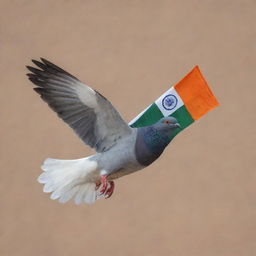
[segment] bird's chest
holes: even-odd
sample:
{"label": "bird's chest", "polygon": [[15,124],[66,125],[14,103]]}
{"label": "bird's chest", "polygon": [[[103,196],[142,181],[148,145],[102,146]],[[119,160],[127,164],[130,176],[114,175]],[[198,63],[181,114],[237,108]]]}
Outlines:
{"label": "bird's chest", "polygon": [[137,163],[134,150],[135,146],[136,138],[136,131],[134,131],[134,135],[126,138],[123,138],[116,146],[105,152],[99,155],[98,163],[100,168],[103,169],[107,170],[111,172],[115,172],[120,170],[127,169],[125,170],[132,169],[137,169],[137,167],[138,163]]}
{"label": "bird's chest", "polygon": [[153,129],[148,129],[146,130],[142,130],[138,132],[141,134],[138,134],[137,139],[135,144],[135,148],[136,158],[139,163],[144,166],[147,166],[154,162],[162,153],[169,142],[168,137],[164,136],[160,136],[162,135],[157,131]]}

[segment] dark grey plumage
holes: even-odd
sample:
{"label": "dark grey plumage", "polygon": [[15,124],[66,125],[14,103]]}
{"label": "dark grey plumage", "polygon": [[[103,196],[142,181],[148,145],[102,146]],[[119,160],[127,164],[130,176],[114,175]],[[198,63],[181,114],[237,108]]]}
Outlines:
{"label": "dark grey plumage", "polygon": [[138,128],[137,136],[135,146],[135,153],[137,161],[143,166],[147,166],[154,162],[162,153],[166,147],[170,142],[170,137],[175,129],[180,127],[176,119],[172,117],[165,117],[160,120],[155,124],[150,126]]}

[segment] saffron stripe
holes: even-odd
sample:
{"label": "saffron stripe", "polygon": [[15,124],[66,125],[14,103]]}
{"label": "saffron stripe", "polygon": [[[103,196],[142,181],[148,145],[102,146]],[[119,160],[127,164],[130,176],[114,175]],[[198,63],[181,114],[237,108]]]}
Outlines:
{"label": "saffron stripe", "polygon": [[190,113],[194,120],[198,120],[202,116],[219,105],[219,104],[209,87],[201,72],[200,71],[198,66],[197,66],[187,75],[178,83],[174,87],[182,99],[187,109]]}

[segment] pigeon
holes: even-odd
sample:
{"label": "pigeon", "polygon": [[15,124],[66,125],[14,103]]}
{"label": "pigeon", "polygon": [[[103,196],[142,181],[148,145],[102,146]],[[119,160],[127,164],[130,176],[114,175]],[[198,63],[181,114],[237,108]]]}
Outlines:
{"label": "pigeon", "polygon": [[51,199],[57,199],[61,203],[66,203],[73,198],[76,204],[86,203],[90,204],[101,198],[110,198],[114,190],[114,180],[121,177],[142,169],[148,166],[156,160],[162,153],[170,141],[170,137],[176,128],[180,128],[178,121],[173,117],[164,117],[154,124],[146,127],[134,128],[130,127],[123,119],[119,113],[107,99],[97,91],[83,83],[74,76],[49,61],[41,57],[40,61],[31,60],[38,67],[26,66],[31,73],[27,74],[28,78],[36,87],[33,88],[57,115],[72,128],[81,140],[95,150],[95,154],[81,159],[63,160],[49,158],[44,161],[41,167],[44,172],[38,177],[38,182],[44,184],[43,192],[51,193]]}

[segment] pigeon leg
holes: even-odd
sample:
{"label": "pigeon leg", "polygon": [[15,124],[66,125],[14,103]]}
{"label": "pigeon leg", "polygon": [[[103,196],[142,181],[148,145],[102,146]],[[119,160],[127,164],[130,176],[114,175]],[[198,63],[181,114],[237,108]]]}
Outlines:
{"label": "pigeon leg", "polygon": [[102,187],[100,191],[100,193],[101,195],[105,193],[107,189],[108,185],[107,176],[106,175],[102,175],[101,177],[101,181]]}
{"label": "pigeon leg", "polygon": [[105,199],[110,198],[112,195],[114,190],[115,184],[114,186],[114,181],[110,181],[108,182],[110,186],[105,193],[105,197],[106,195]]}
{"label": "pigeon leg", "polygon": [[100,180],[99,182],[97,182],[96,181],[95,186],[96,184],[95,189],[97,191],[101,184]]}

